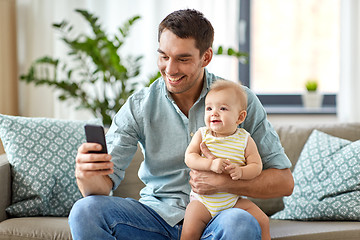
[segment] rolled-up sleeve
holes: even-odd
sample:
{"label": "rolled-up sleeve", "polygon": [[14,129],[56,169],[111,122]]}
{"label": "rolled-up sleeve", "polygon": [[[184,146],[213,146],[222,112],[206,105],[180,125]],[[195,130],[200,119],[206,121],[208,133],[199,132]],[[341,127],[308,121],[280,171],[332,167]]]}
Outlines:
{"label": "rolled-up sleeve", "polygon": [[114,164],[114,173],[109,175],[113,182],[113,191],[117,188],[125,176],[125,170],[130,164],[137,150],[137,145],[140,138],[139,133],[139,121],[135,118],[140,115],[133,112],[134,111],[139,111],[140,106],[137,103],[131,96],[128,100],[114,117],[112,124],[106,135],[106,139],[108,147],[109,154],[113,155],[112,156],[112,161]]}

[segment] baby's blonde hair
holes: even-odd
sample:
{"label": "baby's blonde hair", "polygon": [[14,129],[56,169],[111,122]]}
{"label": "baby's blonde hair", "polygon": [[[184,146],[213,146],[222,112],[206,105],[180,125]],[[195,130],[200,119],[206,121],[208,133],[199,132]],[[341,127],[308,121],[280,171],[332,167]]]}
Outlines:
{"label": "baby's blonde hair", "polygon": [[233,82],[228,80],[218,79],[210,86],[210,91],[218,91],[226,89],[234,89],[236,93],[236,97],[238,98],[241,109],[242,110],[246,110],[247,108],[247,95],[244,89],[240,83]]}

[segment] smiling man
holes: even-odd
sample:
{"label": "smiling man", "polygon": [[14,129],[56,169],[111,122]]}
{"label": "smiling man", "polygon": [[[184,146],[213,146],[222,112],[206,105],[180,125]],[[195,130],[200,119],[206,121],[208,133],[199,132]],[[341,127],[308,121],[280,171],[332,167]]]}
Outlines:
{"label": "smiling man", "polygon": [[[218,77],[208,72],[205,68],[211,61],[213,54],[211,46],[214,38],[214,31],[210,23],[200,12],[187,9],[171,13],[160,23],[158,36],[159,46],[158,67],[162,76],[150,86],[132,95],[114,118],[106,137],[108,146],[109,154],[92,154],[88,151],[96,151],[100,146],[96,144],[86,143],[80,146],[76,160],[76,175],[78,186],[84,197],[75,204],[69,216],[69,222],[74,239],[179,239],[186,206],[189,202],[190,189],[199,194],[210,194],[222,191],[250,197],[265,198],[279,197],[292,194],[293,180],[289,169],[291,165],[283,150],[277,135],[267,120],[265,111],[256,97],[249,89],[245,88],[248,98],[248,118],[240,125],[252,135],[258,147],[262,160],[264,169],[258,177],[250,181],[233,180],[227,175],[201,171],[191,171],[184,163],[185,151],[193,135],[199,127],[204,126],[204,100],[210,86]],[[204,231],[202,239],[260,239],[261,235],[259,224],[249,213],[240,209],[232,209],[217,214]],[[125,171],[136,151],[138,142],[143,149],[144,161],[139,170],[138,176],[145,185],[140,194],[140,201],[108,196],[112,189],[116,189],[124,177]],[[202,151],[208,159],[213,157],[205,147]]]}
{"label": "smiling man", "polygon": [[[211,44],[199,50],[196,46],[196,40],[192,38],[184,38],[178,37],[172,30],[168,30],[164,25],[166,24],[160,24],[159,35],[159,50],[158,67],[165,82],[167,90],[170,92],[172,97],[185,115],[187,115],[190,109],[199,97],[203,86],[204,69],[211,61],[213,54]],[[211,36],[208,32],[210,38],[213,39],[213,33]]]}

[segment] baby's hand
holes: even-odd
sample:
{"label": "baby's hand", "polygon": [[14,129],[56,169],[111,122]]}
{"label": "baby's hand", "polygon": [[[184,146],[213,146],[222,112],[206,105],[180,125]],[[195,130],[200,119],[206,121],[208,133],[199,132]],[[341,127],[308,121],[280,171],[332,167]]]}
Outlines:
{"label": "baby's hand", "polygon": [[211,166],[210,165],[210,170],[216,173],[218,173],[220,174],[225,171],[225,169],[229,164],[230,163],[228,159],[217,158],[213,160]]}
{"label": "baby's hand", "polygon": [[231,178],[233,179],[231,180],[237,180],[241,179],[241,178],[243,174],[242,175],[242,170],[241,166],[232,163],[227,166],[226,166],[225,170],[229,173]]}

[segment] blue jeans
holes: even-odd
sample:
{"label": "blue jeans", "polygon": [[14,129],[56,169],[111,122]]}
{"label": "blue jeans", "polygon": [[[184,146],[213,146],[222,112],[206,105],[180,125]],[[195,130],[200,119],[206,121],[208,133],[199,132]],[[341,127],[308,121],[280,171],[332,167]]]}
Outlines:
{"label": "blue jeans", "polygon": [[[182,225],[178,224],[173,227],[167,224],[155,211],[143,204],[133,199],[116,197],[102,196],[90,196],[77,201],[74,205],[69,216],[69,222],[73,239],[78,240],[100,239],[102,240],[113,239],[119,239],[123,240],[127,239],[136,240],[150,239],[152,240],[165,239],[170,240],[180,239]],[[257,239],[261,240],[261,230],[259,225],[255,218],[244,210],[233,208],[221,212],[210,221],[203,233],[201,239],[227,239],[231,240],[238,239],[247,239],[245,240]]]}

